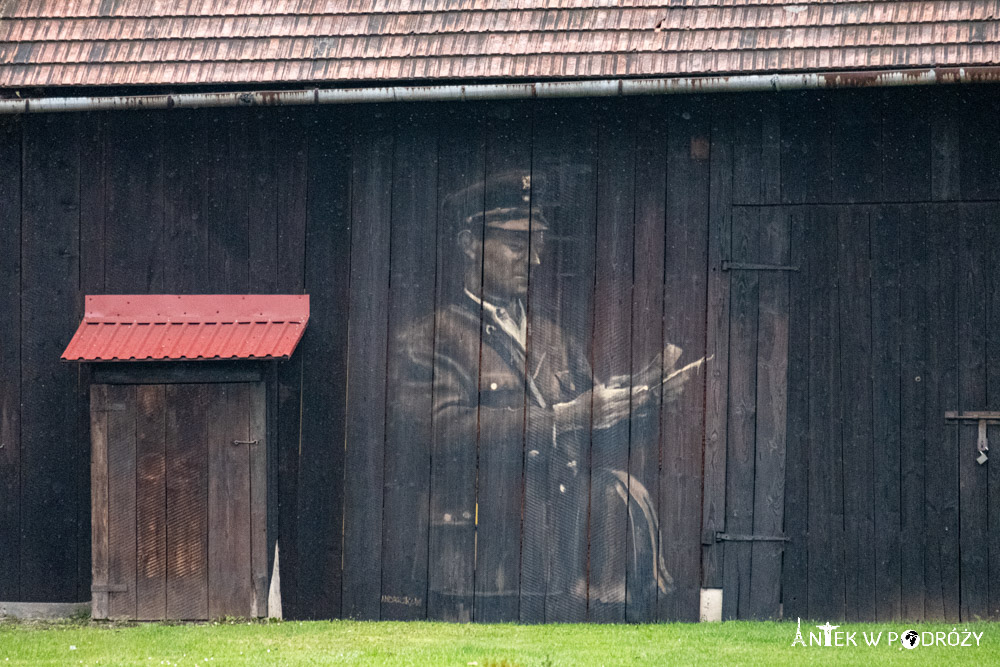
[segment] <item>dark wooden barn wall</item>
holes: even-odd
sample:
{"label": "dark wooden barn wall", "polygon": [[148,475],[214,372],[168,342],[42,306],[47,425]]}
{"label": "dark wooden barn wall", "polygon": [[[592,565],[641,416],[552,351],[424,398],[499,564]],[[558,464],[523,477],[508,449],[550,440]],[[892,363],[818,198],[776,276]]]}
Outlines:
{"label": "dark wooden barn wall", "polygon": [[[726,617],[798,616],[821,619],[963,619],[1000,615],[1000,538],[989,521],[1000,513],[1000,477],[974,462],[975,427],[944,424],[944,410],[1000,409],[1000,280],[992,269],[1000,255],[1000,131],[995,87],[586,102],[44,115],[0,119],[0,310],[0,561],[0,600],[49,601],[90,599],[88,371],[57,361],[80,316],[85,292],[308,292],[313,300],[310,327],[294,359],[275,368],[270,399],[277,452],[270,521],[279,533],[284,611],[287,616],[611,621],[697,618],[698,587],[726,587]],[[652,492],[659,516],[659,550],[675,584],[670,593],[635,586],[622,606],[595,595],[630,580],[628,510],[622,505],[552,535],[531,532],[537,480],[552,472],[485,452],[441,450],[461,423],[433,423],[415,432],[392,407],[405,398],[390,382],[394,335],[462,284],[441,210],[448,192],[509,168],[548,170],[568,175],[538,197],[562,198],[554,223],[591,243],[552,242],[530,293],[560,315],[562,328],[585,340],[598,378],[623,373],[666,340],[710,357],[706,382],[685,393],[677,410],[634,425],[631,443],[605,445],[595,430],[586,466],[624,468]],[[549,547],[571,554],[564,577],[586,580],[591,599],[567,598],[544,553]],[[435,512],[479,497],[480,527],[441,529]],[[518,581],[507,598],[476,586],[513,562]],[[797,272],[721,271],[726,260],[795,265]],[[790,542],[715,542],[715,532],[785,534]],[[512,498],[489,484],[510,465],[523,490]],[[524,441],[495,444],[521,452],[535,438],[528,406]],[[538,598],[532,585],[546,580],[555,593]],[[521,550],[502,553],[520,534]]]}

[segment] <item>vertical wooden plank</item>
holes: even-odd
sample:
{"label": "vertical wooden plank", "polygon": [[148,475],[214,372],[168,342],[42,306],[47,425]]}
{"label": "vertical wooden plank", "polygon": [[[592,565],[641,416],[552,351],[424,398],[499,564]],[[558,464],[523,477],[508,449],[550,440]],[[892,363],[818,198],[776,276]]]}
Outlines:
{"label": "vertical wooden plank", "polygon": [[780,202],[781,182],[780,162],[781,158],[780,128],[781,116],[780,98],[771,93],[740,95],[741,105],[734,122],[733,151],[733,204],[775,204]]}
{"label": "vertical wooden plank", "polygon": [[821,208],[813,211],[810,223],[810,300],[809,475],[809,543],[808,566],[809,570],[808,613],[811,618],[844,619],[845,613],[844,516],[840,363],[840,331],[838,273],[838,235],[835,215],[831,209]]}
{"label": "vertical wooden plank", "polygon": [[[299,558],[299,537],[309,537],[299,529],[301,427],[303,411],[302,381],[304,372],[304,354],[301,346],[288,362],[279,362],[277,372],[276,430],[278,457],[279,538],[281,554],[281,591],[283,615],[287,618],[298,618],[305,614],[309,604],[299,605],[299,592],[310,595],[309,583],[326,576],[324,560],[313,561]],[[303,251],[307,221],[308,149],[301,115],[286,109],[275,120],[275,193],[277,213],[276,228],[276,292],[281,293],[299,293],[303,292],[306,255]],[[306,585],[299,586],[300,572],[306,577]]]}
{"label": "vertical wooden plank", "polygon": [[881,91],[882,137],[882,189],[881,202],[928,201],[932,196],[932,138],[936,130],[932,125],[932,116],[927,109],[933,110],[938,102],[942,101],[938,89],[931,92],[916,87],[885,89]]}
{"label": "vertical wooden plank", "polygon": [[[756,425],[758,307],[759,271],[735,271],[731,280],[729,367],[729,400],[725,531],[734,534],[752,534],[754,525],[754,476]],[[751,542],[726,542],[723,583],[723,619],[746,618],[750,616]],[[733,210],[732,244],[733,262],[755,262],[760,256],[760,210],[740,207]]]}
{"label": "vertical wooden plank", "polygon": [[[82,318],[85,295],[104,292],[104,250],[105,158],[104,160],[106,114],[91,112],[80,116],[80,164],[84,166],[80,174],[80,247],[79,286],[74,305],[74,314]],[[90,427],[89,398],[91,371],[88,364],[77,364],[77,445],[79,449],[78,459],[81,463],[77,468],[78,517],[77,521],[80,544],[78,551],[78,599],[85,600],[90,594],[91,567],[89,543],[91,521],[90,508],[83,500],[89,495]]]}
{"label": "vertical wooden plank", "polygon": [[3,247],[18,250],[7,253],[0,267],[0,311],[5,314],[0,320],[0,562],[11,564],[0,572],[0,600],[20,600],[20,489],[21,409],[21,208],[22,124],[18,118],[4,118],[0,123],[0,164],[7,165],[0,173],[0,200],[5,203],[0,209],[0,243]]}
{"label": "vertical wooden plank", "polygon": [[170,293],[195,294],[208,292],[209,257],[208,226],[201,209],[203,181],[200,177],[199,162],[206,158],[207,144],[205,135],[213,129],[206,121],[209,116],[199,111],[179,110],[163,116],[163,134],[172,138],[162,143],[159,149],[163,165],[163,204],[162,208],[164,243],[161,252],[163,267],[163,289]]}
{"label": "vertical wooden plank", "polygon": [[[665,364],[664,375],[705,357],[709,203],[709,155],[703,150],[709,146],[710,124],[709,105],[703,100],[692,98],[672,110],[667,152],[667,225],[665,237],[664,322],[664,343],[679,346],[684,352],[672,365]],[[704,436],[705,374],[702,367],[689,376],[679,397],[665,396],[660,414],[662,437],[658,508],[660,527],[659,540],[662,564],[673,581],[673,587],[658,592],[658,620],[698,621],[700,608],[702,449]],[[763,144],[768,145],[769,120],[765,118]],[[766,165],[770,160],[763,148],[761,161]],[[762,197],[767,199],[767,183],[762,185]],[[770,114],[769,105],[764,102],[764,114]]]}
{"label": "vertical wooden plank", "polygon": [[429,493],[432,431],[433,364],[413,364],[413,359],[433,359],[434,331],[425,326],[412,326],[418,322],[432,322],[435,305],[435,281],[437,233],[437,130],[435,117],[423,114],[400,117],[397,123],[391,188],[392,192],[391,264],[388,299],[389,345],[387,366],[385,454],[382,541],[381,618],[389,620],[414,620],[427,618]]}
{"label": "vertical wooden plank", "polygon": [[844,90],[831,93],[826,101],[827,109],[822,117],[831,119],[831,159],[832,201],[844,203],[872,202],[880,200],[883,191],[882,148],[882,113],[881,90]]}
{"label": "vertical wooden plank", "polygon": [[[482,622],[507,622],[518,620],[521,565],[521,517],[524,483],[523,474],[526,392],[524,359],[519,357],[510,338],[488,322],[484,314],[481,347],[477,506],[478,510],[477,537],[475,620]],[[510,178],[520,181],[519,175],[530,173],[531,110],[527,104],[495,105],[487,127],[484,211],[505,207],[512,197],[509,188],[518,186]],[[502,284],[512,278],[504,271],[522,271],[525,278],[528,273],[528,255],[506,267],[483,252],[483,295],[486,299],[503,292]],[[512,375],[519,379],[516,387],[507,384]]]}
{"label": "vertical wooden plank", "polygon": [[[594,383],[609,383],[615,376],[628,376],[631,371],[631,307],[633,235],[635,190],[635,140],[632,107],[619,103],[608,105],[601,118],[598,154],[594,315],[593,326],[593,367]],[[627,504],[611,496],[608,489],[592,484],[591,489],[588,620],[599,622],[625,622],[625,612]],[[627,425],[617,428],[593,430],[591,468],[593,479],[611,479],[615,472],[628,470],[629,433]]]}
{"label": "vertical wooden plank", "polygon": [[[787,415],[789,296],[789,282],[793,273],[769,271],[758,276],[758,294],[756,380],[756,418],[753,503],[753,535],[782,535],[785,515],[785,458]],[[751,543],[749,617],[777,619],[781,617],[781,573],[783,542],[764,542]],[[769,209],[761,212],[759,261],[774,264],[790,264],[789,248],[790,242],[788,213],[779,209]]]}
{"label": "vertical wooden plank", "polygon": [[271,566],[273,555],[273,543],[269,541],[267,523],[269,438],[267,430],[267,395],[265,382],[249,385],[249,441],[253,443],[249,447],[250,517],[250,573],[252,584],[250,614],[253,618],[269,616],[268,601]]}
{"label": "vertical wooden plank", "polygon": [[136,475],[135,483],[136,503],[136,597],[137,603],[136,618],[140,620],[157,620],[166,618],[166,529],[165,416],[165,387],[161,385],[137,385],[136,390]]}
{"label": "vertical wooden plank", "polygon": [[[546,105],[536,118],[534,128],[531,205],[539,210],[548,230],[543,232],[540,248],[532,235],[528,302],[527,369],[540,392],[556,403],[575,399],[591,386],[591,369],[586,360],[592,329],[596,211],[596,139],[593,106],[576,103]],[[587,404],[575,424],[565,423],[557,428],[555,452],[549,411],[530,400],[528,406],[525,472],[525,516],[522,543],[522,588],[521,619],[551,622],[583,622],[587,612],[588,498],[591,486],[590,453],[591,414]],[[525,613],[526,575],[531,547],[540,548],[544,587],[544,615],[530,619]],[[546,505],[547,522],[532,527],[528,513],[532,488]],[[538,229],[538,221],[532,214],[532,230]],[[541,527],[542,535],[531,531]],[[540,473],[532,481],[531,472]]]}
{"label": "vertical wooden plank", "polygon": [[345,124],[335,121],[327,114],[318,114],[309,133],[308,214],[305,247],[305,290],[310,293],[310,326],[298,350],[299,357],[310,361],[302,366],[302,393],[299,457],[310,464],[300,468],[298,474],[298,557],[303,566],[299,571],[297,603],[300,617],[332,618],[341,614],[341,577],[345,411],[347,382],[346,358],[350,265],[350,163]]}
{"label": "vertical wooden plank", "polygon": [[925,286],[927,300],[923,309],[927,325],[927,369],[921,380],[925,394],[925,499],[924,535],[925,545],[924,576],[925,593],[924,604],[925,620],[959,620],[960,572],[959,478],[960,456],[957,427],[945,424],[940,415],[959,406],[959,346],[958,333],[959,257],[956,240],[960,234],[960,211],[948,205],[922,205],[917,207],[927,227],[926,236],[928,248],[922,281]]}
{"label": "vertical wooden plank", "polygon": [[900,445],[900,348],[902,332],[900,305],[900,224],[898,209],[883,206],[874,211],[871,223],[872,265],[871,296],[871,312],[878,315],[871,318],[872,348],[873,454],[875,510],[875,620],[882,622],[899,620],[901,616],[901,600],[902,580],[900,554],[901,539],[900,526]]}
{"label": "vertical wooden plank", "polygon": [[[986,404],[986,329],[987,317],[985,301],[988,266],[986,262],[986,221],[982,217],[984,209],[977,207],[963,207],[959,240],[958,344],[959,390],[958,400],[961,410],[977,410]],[[989,581],[987,543],[990,528],[987,510],[988,488],[987,468],[976,462],[977,424],[969,423],[960,425],[958,465],[960,495],[961,601],[960,617],[963,622],[987,617]],[[963,195],[966,177],[963,173]]]}
{"label": "vertical wooden plank", "polygon": [[209,283],[210,293],[240,294],[249,290],[249,228],[250,174],[248,138],[249,112],[243,109],[224,109],[213,112],[215,129],[214,134],[220,142],[212,147],[218,151],[208,163],[214,171],[206,180],[217,185],[219,189],[209,191],[211,216],[203,220],[208,229]]}
{"label": "vertical wooden plank", "polygon": [[892,208],[893,214],[900,216],[900,307],[902,318],[900,402],[900,430],[901,434],[900,457],[900,535],[914,536],[901,541],[901,573],[907,577],[901,592],[901,617],[918,621],[924,619],[925,581],[925,439],[927,414],[924,377],[928,369],[926,305],[928,301],[925,279],[929,269],[926,212],[920,208]]}
{"label": "vertical wooden plank", "polygon": [[993,90],[981,91],[961,91],[963,104],[957,116],[960,120],[959,128],[960,182],[962,200],[986,201],[1000,199],[1000,183],[997,178],[1000,168],[1000,128],[991,120],[1000,115],[1000,101]]}
{"label": "vertical wooden plank", "polygon": [[[249,215],[250,261],[249,288],[250,293],[269,294],[277,292],[278,272],[277,148],[276,131],[280,109],[259,109],[251,121],[247,139],[249,158],[254,166],[250,176]],[[255,450],[251,461],[252,475],[257,475],[257,465],[264,465],[265,482],[252,477],[253,503],[258,503],[257,492],[266,489],[261,502],[265,511],[266,559],[260,564],[256,558],[258,544],[254,543],[254,570],[256,578],[258,564],[262,567],[268,587],[264,592],[265,598],[257,597],[259,615],[271,615],[279,611],[267,608],[277,542],[281,528],[279,520],[278,391],[277,364],[269,364],[266,380],[265,403],[253,416],[268,414],[263,436],[267,446]],[[340,610],[339,557],[342,540],[337,520],[342,517],[342,484],[334,483],[340,506],[329,519],[335,525],[328,535],[336,549],[332,571],[338,578],[334,585],[336,617]],[[333,445],[328,448],[330,455],[342,454],[344,448]],[[335,264],[342,272],[350,271],[345,261]],[[283,576],[279,572],[277,585],[280,601]],[[315,297],[311,295],[311,308],[315,315]],[[346,293],[346,280],[341,280],[340,288]],[[343,244],[350,251],[346,240]],[[280,615],[286,615],[283,607]],[[258,533],[254,528],[255,540]]]}
{"label": "vertical wooden plank", "polygon": [[[108,484],[108,413],[106,407],[108,403],[107,385],[95,385],[90,390],[92,451],[91,460],[91,511],[92,585],[108,585],[109,581],[109,547]],[[107,619],[109,612],[109,592],[95,591],[92,595],[91,615],[95,619]]]}
{"label": "vertical wooden plank", "polygon": [[714,534],[725,530],[726,456],[727,441],[730,298],[730,273],[721,271],[723,262],[731,259],[732,189],[732,147],[734,139],[731,117],[738,99],[729,97],[714,105],[712,114],[709,201],[708,302],[706,345],[706,368],[705,429],[702,528],[702,586],[706,588],[723,588],[723,545],[715,543]]}
{"label": "vertical wooden plank", "polygon": [[108,168],[106,190],[106,288],[111,293],[161,293],[164,285],[164,264],[159,254],[164,238],[164,226],[162,113],[129,112],[117,115],[107,128],[107,159]]}
{"label": "vertical wooden plank", "polygon": [[109,411],[107,421],[108,489],[108,577],[110,585],[123,585],[126,590],[109,593],[109,619],[135,619],[137,610],[136,533],[136,414],[136,387],[132,385],[108,385],[105,408]]}
{"label": "vertical wooden plank", "polygon": [[249,435],[249,392],[247,382],[209,385],[210,405],[225,411],[220,417],[209,422],[204,433],[208,450],[208,550],[209,618],[250,615],[252,592],[251,567],[251,507]]}
{"label": "vertical wooden plank", "polygon": [[248,222],[250,271],[249,276],[251,293],[266,294],[275,293],[277,284],[277,221],[278,217],[277,200],[277,154],[279,150],[276,134],[279,109],[258,109],[247,121],[248,126],[247,141],[247,158],[253,166],[249,173],[250,190],[248,196],[249,218]]}
{"label": "vertical wooden plank", "polygon": [[784,97],[781,112],[781,202],[793,204],[831,202],[833,173],[832,166],[831,121],[833,115],[827,110],[831,100],[830,93],[810,91],[799,93],[791,93]]}
{"label": "vertical wooden plank", "polygon": [[810,296],[811,272],[809,248],[811,244],[808,214],[799,210],[788,212],[791,239],[789,259],[792,264],[799,267],[799,272],[790,278],[787,429],[785,468],[784,533],[789,540],[785,546],[783,557],[782,588],[782,608],[785,619],[809,617],[809,573],[808,569],[809,547],[808,541],[809,521],[809,406],[810,384],[809,366],[810,354]]}
{"label": "vertical wooden plank", "polygon": [[59,362],[59,356],[78,323],[74,313],[79,281],[79,235],[80,149],[77,117],[40,116],[24,120],[20,267],[21,279],[20,432],[20,599],[24,601],[74,601],[78,594],[78,530],[88,530],[77,522],[77,503],[86,501],[77,495],[77,470],[84,453],[78,445],[77,368]]}
{"label": "vertical wooden plank", "polygon": [[765,111],[761,103],[763,95],[752,95],[741,99],[744,103],[737,116],[733,118],[732,171],[732,203],[738,205],[754,205],[762,203],[761,181],[762,173],[761,163],[762,157],[762,131]]}
{"label": "vertical wooden plank", "polygon": [[[431,488],[429,522],[428,618],[467,622],[473,619],[476,542],[477,418],[479,406],[478,384],[480,357],[481,309],[463,293],[465,289],[477,295],[482,293],[482,270],[463,257],[458,237],[466,228],[471,238],[482,239],[482,216],[470,216],[470,212],[482,212],[484,203],[481,186],[485,175],[485,145],[480,114],[463,105],[448,107],[441,122],[438,157],[438,225],[435,310],[434,321],[422,326],[434,326],[432,414]],[[464,356],[468,357],[464,371],[475,389],[465,394],[456,390],[458,370],[453,363]]]}
{"label": "vertical wooden plank", "polygon": [[210,419],[212,394],[206,385],[181,385],[165,386],[165,430],[167,546],[166,606],[168,618],[188,620],[208,618],[208,510],[208,441],[205,436]]}
{"label": "vertical wooden plank", "polygon": [[[993,270],[988,273],[986,286],[987,294],[987,348],[986,352],[987,374],[987,410],[1000,410],[1000,272]],[[992,620],[1000,619],[1000,531],[990,530],[988,536],[989,584],[988,616]],[[988,207],[986,233],[983,243],[987,250],[986,265],[992,267],[1000,266],[1000,217],[1000,206],[993,204]],[[989,516],[1000,517],[1000,467],[995,466],[987,471],[989,504],[987,510]],[[987,432],[994,442],[1000,442],[1000,429],[994,426]]]}
{"label": "vertical wooden plank", "polygon": [[960,199],[960,179],[961,159],[960,130],[963,120],[960,110],[960,100],[954,95],[941,94],[946,91],[934,91],[933,103],[929,104],[931,129],[931,178],[930,199],[934,201],[951,201]]}
{"label": "vertical wooden plank", "polygon": [[[667,146],[667,132],[664,122],[646,110],[636,120],[636,133],[644,139],[637,142],[635,224],[633,257],[632,330],[631,344],[633,376],[651,363],[660,365],[660,371],[652,374],[658,378],[662,372],[664,343],[663,334],[663,297]],[[626,588],[626,621],[631,622],[650,622],[656,619],[657,596],[660,590],[666,591],[669,573],[662,572],[655,515],[658,492],[658,472],[661,437],[660,420],[632,415],[629,457],[629,518],[627,535]],[[648,497],[653,517],[644,508],[643,498]],[[637,405],[637,387],[633,386],[632,404]]]}
{"label": "vertical wooden plank", "polygon": [[843,436],[845,561],[846,591],[846,618],[852,621],[863,621],[875,618],[875,522],[873,454],[872,370],[873,358],[872,344],[873,312],[858,305],[871,303],[871,278],[872,274],[869,209],[860,207],[842,208],[838,213],[839,251],[838,257],[841,334],[840,356]]}
{"label": "vertical wooden plank", "polygon": [[393,153],[393,136],[386,124],[386,112],[367,109],[365,114],[374,113],[368,126],[355,132],[353,174],[349,344],[348,349],[348,384],[345,497],[343,582],[343,615],[352,618],[377,620],[380,615],[382,513],[384,468],[387,327],[390,259],[391,180]]}

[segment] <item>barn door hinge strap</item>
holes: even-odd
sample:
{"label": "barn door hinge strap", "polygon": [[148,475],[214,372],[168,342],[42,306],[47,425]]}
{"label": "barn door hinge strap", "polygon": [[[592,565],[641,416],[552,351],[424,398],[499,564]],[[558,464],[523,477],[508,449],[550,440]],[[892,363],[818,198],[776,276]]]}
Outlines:
{"label": "barn door hinge strap", "polygon": [[797,272],[801,269],[798,266],[754,263],[733,262],[726,260],[722,262],[722,271],[733,271],[737,270],[758,271],[790,271]]}
{"label": "barn door hinge strap", "polygon": [[987,426],[1000,424],[1000,412],[992,411],[968,411],[964,412],[954,411],[945,411],[945,417],[946,421],[978,421],[978,427],[977,449],[978,455],[976,461],[981,465],[985,464],[988,459],[987,454],[988,448]]}
{"label": "barn door hinge strap", "polygon": [[258,439],[252,440],[233,440],[231,444],[235,446],[242,445],[253,445],[258,444]]}
{"label": "barn door hinge strap", "polygon": [[127,584],[93,584],[91,587],[91,591],[97,593],[122,592],[127,592],[128,588]]}
{"label": "barn door hinge strap", "polygon": [[730,534],[722,532],[715,532],[715,542],[732,541],[770,541],[791,542],[790,538],[780,535],[763,535],[741,534]]}

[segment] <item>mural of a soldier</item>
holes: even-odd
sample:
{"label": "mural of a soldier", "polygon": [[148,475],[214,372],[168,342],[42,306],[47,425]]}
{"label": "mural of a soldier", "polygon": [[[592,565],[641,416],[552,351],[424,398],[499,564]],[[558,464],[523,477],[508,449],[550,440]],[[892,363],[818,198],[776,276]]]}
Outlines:
{"label": "mural of a soldier", "polygon": [[[586,535],[588,512],[599,512],[610,503],[627,503],[634,539],[627,557],[635,560],[629,571],[648,577],[664,593],[673,583],[659,555],[656,504],[642,484],[622,470],[592,469],[589,478],[578,474],[594,432],[628,437],[627,419],[654,418],[659,401],[674,398],[683,388],[683,377],[661,386],[661,368],[671,369],[682,351],[671,345],[646,368],[645,377],[594,379],[584,342],[573,340],[543,308],[549,300],[529,304],[529,278],[544,259],[549,226],[543,209],[531,204],[531,176],[521,172],[508,172],[452,196],[448,224],[454,239],[454,260],[464,267],[464,284],[436,314],[403,331],[395,349],[406,358],[395,364],[403,376],[394,380],[417,389],[434,373],[433,414],[411,414],[410,419],[451,423],[450,432],[466,434],[462,441],[435,444],[442,451],[477,450],[472,434],[480,434],[480,460],[485,442],[520,443],[511,467],[511,493],[523,494],[524,544],[510,544],[512,554],[535,539],[546,541],[546,563],[536,581],[519,580],[516,557],[510,572],[501,572],[494,582],[476,581],[479,594],[519,594],[587,597],[587,582],[580,577],[553,577],[553,570],[566,566],[580,572],[586,566],[569,562],[580,555],[558,553],[566,534]],[[476,508],[432,506],[431,525],[469,521]],[[609,603],[625,603],[626,590],[590,590],[590,596]],[[406,342],[427,340],[425,328],[435,326],[435,354]],[[484,189],[490,191],[491,208],[483,210]],[[562,590],[552,590],[556,579]]]}

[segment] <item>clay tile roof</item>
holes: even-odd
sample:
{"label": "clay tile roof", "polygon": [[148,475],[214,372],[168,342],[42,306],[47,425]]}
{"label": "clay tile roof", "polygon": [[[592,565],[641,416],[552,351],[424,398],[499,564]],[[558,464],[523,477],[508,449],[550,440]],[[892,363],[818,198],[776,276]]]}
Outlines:
{"label": "clay tile roof", "polygon": [[303,335],[309,316],[309,297],[305,295],[88,295],[85,304],[85,316],[62,356],[63,361],[115,361],[241,359],[288,359]]}
{"label": "clay tile roof", "polygon": [[604,78],[907,68],[1000,64],[1000,0],[867,1],[863,0],[459,0],[93,0],[0,0],[0,87],[252,83],[309,83],[460,80]]}

